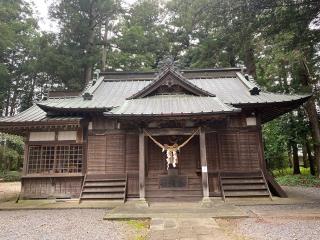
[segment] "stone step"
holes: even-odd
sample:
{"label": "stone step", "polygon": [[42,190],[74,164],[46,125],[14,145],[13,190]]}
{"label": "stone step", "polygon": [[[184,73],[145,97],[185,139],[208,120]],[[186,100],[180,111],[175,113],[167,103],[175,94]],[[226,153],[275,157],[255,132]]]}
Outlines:
{"label": "stone step", "polygon": [[202,195],[202,190],[161,190],[157,189],[159,190],[147,190],[146,193],[146,197],[157,197],[161,198],[172,197],[187,197],[192,196],[201,197]]}

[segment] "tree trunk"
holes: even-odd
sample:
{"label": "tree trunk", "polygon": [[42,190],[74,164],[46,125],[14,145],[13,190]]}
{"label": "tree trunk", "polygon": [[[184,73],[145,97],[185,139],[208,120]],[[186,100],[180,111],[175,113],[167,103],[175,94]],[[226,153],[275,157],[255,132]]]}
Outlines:
{"label": "tree trunk", "polygon": [[305,106],[306,111],[308,115],[311,128],[311,132],[313,141],[314,155],[314,164],[317,165],[317,175],[320,179],[320,173],[319,169],[320,163],[320,132],[319,125],[316,108],[314,98],[312,97],[307,103]]}
{"label": "tree trunk", "polygon": [[246,47],[245,48],[245,60],[244,58],[245,65],[247,68],[247,73],[255,78],[256,78],[256,67],[254,54],[254,50],[252,46],[248,43]]}
{"label": "tree trunk", "polygon": [[[92,58],[91,53],[92,55],[92,49],[94,45],[95,35],[96,22],[95,21],[96,18],[98,13],[96,12],[94,4],[94,1],[91,1],[91,4],[89,14],[88,33],[87,44],[85,48],[86,50],[87,58],[91,59]],[[86,84],[88,84],[90,80],[91,82],[92,76],[92,67],[93,67],[91,62],[87,62],[84,67],[85,79]]]}
{"label": "tree trunk", "polygon": [[288,163],[290,168],[294,167],[293,166],[292,156],[292,152],[290,142],[288,145],[288,153],[287,151],[288,155]]}
{"label": "tree trunk", "polygon": [[293,142],[292,141],[292,145],[293,159],[293,174],[301,174],[299,165],[299,161],[298,150],[297,143]]}
{"label": "tree trunk", "polygon": [[306,144],[306,147],[308,158],[310,169],[310,174],[314,176],[316,173],[315,165],[314,163],[314,159],[311,153],[311,149],[310,144],[308,141]]}
{"label": "tree trunk", "polygon": [[[313,141],[314,153],[314,162],[316,166],[317,164],[317,175],[320,179],[320,133],[318,116],[316,106],[316,101],[314,96],[313,95],[306,104],[305,107],[309,120],[311,128],[311,132]],[[301,79],[302,86],[303,85],[307,87],[311,87],[319,81],[313,81],[313,79],[311,75],[305,58],[301,60],[304,71],[304,75]]]}
{"label": "tree trunk", "polygon": [[108,33],[108,20],[105,21],[104,31],[103,42],[101,58],[101,68],[103,72],[106,71],[106,66],[107,50],[107,45],[108,39],[107,41]]}
{"label": "tree trunk", "polygon": [[308,159],[307,150],[306,143],[304,143],[302,147],[303,159],[303,167],[306,168],[308,167]]}

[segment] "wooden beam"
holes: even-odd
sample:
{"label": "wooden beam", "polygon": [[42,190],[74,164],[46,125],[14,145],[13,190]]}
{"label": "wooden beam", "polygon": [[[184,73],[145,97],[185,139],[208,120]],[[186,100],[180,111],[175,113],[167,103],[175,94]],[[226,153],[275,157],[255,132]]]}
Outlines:
{"label": "wooden beam", "polygon": [[208,172],[207,160],[206,149],[206,145],[205,132],[201,127],[200,132],[200,153],[201,165],[202,179],[203,197],[205,199],[209,199],[209,191]]}
{"label": "wooden beam", "polygon": [[143,132],[142,130],[139,134],[139,192],[140,200],[145,200],[145,137]]}
{"label": "wooden beam", "polygon": [[173,135],[192,135],[192,133],[198,128],[162,128],[160,129],[145,129],[151,134],[149,135],[156,136]]}

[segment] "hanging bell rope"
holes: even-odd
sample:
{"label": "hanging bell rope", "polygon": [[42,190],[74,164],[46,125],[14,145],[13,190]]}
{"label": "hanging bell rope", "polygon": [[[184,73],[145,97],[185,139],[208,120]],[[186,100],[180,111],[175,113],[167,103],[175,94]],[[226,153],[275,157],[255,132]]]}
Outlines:
{"label": "hanging bell rope", "polygon": [[158,146],[162,149],[162,152],[167,151],[167,169],[168,169],[170,164],[172,164],[174,168],[178,162],[178,160],[177,151],[178,151],[183,147],[200,131],[200,127],[194,131],[189,138],[180,145],[176,144],[176,143],[173,145],[169,145],[165,144],[163,145],[151,136],[151,135],[148,131],[144,130],[144,133]]}

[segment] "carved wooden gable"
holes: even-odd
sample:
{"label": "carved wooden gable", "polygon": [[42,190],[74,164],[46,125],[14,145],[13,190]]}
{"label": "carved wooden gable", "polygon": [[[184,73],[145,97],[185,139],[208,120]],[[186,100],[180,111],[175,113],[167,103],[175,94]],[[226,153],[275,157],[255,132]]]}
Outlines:
{"label": "carved wooden gable", "polygon": [[177,71],[171,68],[168,68],[159,74],[157,78],[143,89],[127,99],[143,98],[149,96],[165,94],[185,94],[199,96],[215,96],[215,95],[204,90],[198,87],[191,83],[186,79]]}

